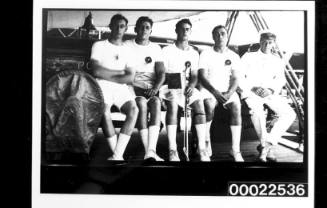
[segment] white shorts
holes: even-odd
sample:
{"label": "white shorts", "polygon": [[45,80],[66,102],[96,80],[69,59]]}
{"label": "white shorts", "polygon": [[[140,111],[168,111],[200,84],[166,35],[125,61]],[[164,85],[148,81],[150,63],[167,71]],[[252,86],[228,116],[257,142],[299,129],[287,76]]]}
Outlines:
{"label": "white shorts", "polygon": [[[165,85],[160,89],[159,96],[159,97],[165,100],[168,100],[176,103],[183,108],[184,108],[185,102],[184,89],[168,89],[168,87],[169,86]],[[194,88],[193,93],[189,98],[188,106],[189,105],[198,100],[204,101],[203,100],[203,98],[201,94],[198,90],[199,89]]]}
{"label": "white shorts", "polygon": [[99,85],[102,91],[104,99],[104,101],[108,106],[109,108],[113,105],[117,106],[119,109],[126,103],[135,99],[135,97],[132,93],[128,86],[129,85],[106,81],[108,80],[97,79]]}
{"label": "white shorts", "polygon": [[[226,107],[224,106],[230,103],[237,102],[235,103],[240,103],[240,99],[237,93],[235,91],[230,98],[223,104],[223,107]],[[204,100],[207,99],[211,98],[212,99],[216,100],[216,99],[212,93],[211,93],[207,90],[203,88],[201,91],[200,91]]]}

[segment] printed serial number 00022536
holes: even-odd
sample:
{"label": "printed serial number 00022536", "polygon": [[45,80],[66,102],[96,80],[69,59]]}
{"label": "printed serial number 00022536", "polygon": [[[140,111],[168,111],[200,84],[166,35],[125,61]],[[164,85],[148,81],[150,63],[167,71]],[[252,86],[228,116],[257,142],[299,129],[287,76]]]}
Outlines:
{"label": "printed serial number 00022536", "polygon": [[305,183],[293,183],[285,182],[287,183],[279,182],[274,183],[258,182],[232,182],[228,184],[228,196],[252,196],[261,197],[259,196],[265,197],[269,196],[270,197],[306,197],[308,193],[307,192],[307,184]]}

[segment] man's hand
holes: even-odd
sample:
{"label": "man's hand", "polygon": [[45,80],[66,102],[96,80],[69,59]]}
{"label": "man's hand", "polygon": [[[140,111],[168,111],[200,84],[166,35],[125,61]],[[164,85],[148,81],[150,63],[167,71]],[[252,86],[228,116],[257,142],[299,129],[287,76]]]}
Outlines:
{"label": "man's hand", "polygon": [[149,97],[153,97],[154,96],[158,93],[159,89],[155,87],[151,89],[147,89],[145,92],[145,95]]}
{"label": "man's hand", "polygon": [[257,87],[253,87],[251,90],[257,95],[263,98],[268,96],[272,94],[272,91],[271,90],[267,88]]}
{"label": "man's hand", "polygon": [[185,88],[185,93],[184,91],[185,96],[190,97],[193,93],[194,87],[188,86]]}
{"label": "man's hand", "polygon": [[227,102],[229,100],[232,94],[228,92],[223,92],[222,94],[226,100]]}
{"label": "man's hand", "polygon": [[216,94],[215,92],[215,97],[218,102],[224,104],[228,99],[227,100],[224,94],[224,93],[217,92]]}

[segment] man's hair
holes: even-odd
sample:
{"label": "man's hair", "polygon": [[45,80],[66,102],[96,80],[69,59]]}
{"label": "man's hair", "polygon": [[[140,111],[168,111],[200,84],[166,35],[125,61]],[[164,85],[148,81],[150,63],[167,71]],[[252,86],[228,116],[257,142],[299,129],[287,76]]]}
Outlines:
{"label": "man's hair", "polygon": [[152,28],[153,24],[153,20],[146,16],[142,16],[138,18],[136,22],[135,28],[139,28],[143,22],[149,22]]}
{"label": "man's hair", "polygon": [[182,24],[189,24],[192,28],[192,24],[190,20],[185,18],[186,19],[183,19],[177,22],[176,27],[175,25],[175,30],[177,30],[180,26],[181,28]]}
{"label": "man's hair", "polygon": [[260,41],[269,39],[273,39],[276,40],[276,35],[274,33],[270,32],[264,32],[266,33],[262,33],[260,36]]}
{"label": "man's hair", "polygon": [[127,26],[128,22],[127,18],[120,14],[115,14],[111,19],[109,25],[110,30],[111,28],[115,22],[119,21],[120,20],[124,20],[126,23]]}
{"label": "man's hair", "polygon": [[226,30],[227,31],[226,27],[222,25],[217,25],[219,26],[214,27],[212,31],[212,35],[216,30],[221,29],[222,29],[222,28]]}

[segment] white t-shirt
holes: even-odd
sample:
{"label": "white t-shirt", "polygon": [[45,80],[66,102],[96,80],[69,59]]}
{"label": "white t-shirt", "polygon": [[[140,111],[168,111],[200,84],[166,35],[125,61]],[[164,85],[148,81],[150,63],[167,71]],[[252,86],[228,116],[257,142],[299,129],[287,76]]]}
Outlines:
{"label": "white t-shirt", "polygon": [[108,68],[112,70],[123,70],[129,65],[128,58],[129,54],[130,56],[128,49],[125,45],[122,45],[118,46],[111,43],[107,40],[102,40],[94,43],[92,47],[91,54],[91,59],[98,61],[101,66]]}
{"label": "white t-shirt", "polygon": [[135,42],[135,39],[131,40],[128,40],[123,43],[130,49],[129,63],[133,69],[136,73],[135,78],[133,85],[143,88],[152,87],[154,83],[155,79],[155,62],[163,62],[161,47],[157,44],[151,42],[147,45],[140,45]]}
{"label": "white t-shirt", "polygon": [[[162,53],[163,55],[165,68],[167,73],[183,73],[186,67],[185,68],[185,64],[188,60],[191,64],[191,71],[196,72],[197,74],[198,69],[199,53],[194,49],[191,46],[186,50],[179,49],[175,44],[173,44],[163,48]],[[186,84],[182,82],[182,88],[184,89],[185,86],[188,82]]]}
{"label": "white t-shirt", "polygon": [[265,54],[260,51],[254,52],[250,52],[243,55],[241,59],[243,80],[241,81],[240,85],[243,91],[248,92],[253,87],[260,87],[269,88],[273,90],[278,94],[286,83],[286,79],[284,73],[285,65],[282,60],[278,57],[271,54]]}
{"label": "white t-shirt", "polygon": [[[128,67],[130,67],[127,57],[130,54],[127,47],[123,45],[118,46],[111,43],[107,40],[102,40],[94,43],[92,47],[91,54],[91,59],[98,61],[100,65],[111,70],[123,71]],[[110,106],[114,104],[120,108],[123,104],[131,100],[134,100],[134,96],[133,96],[128,88],[127,84],[123,84],[110,81],[98,78],[96,78],[99,85],[102,90],[104,97],[105,103]]]}
{"label": "white t-shirt", "polygon": [[200,55],[199,64],[199,69],[202,68],[205,70],[205,74],[208,80],[213,87],[221,92],[225,92],[228,90],[230,83],[230,77],[233,71],[238,73],[240,70],[240,59],[238,55],[234,52],[227,48],[223,53],[216,52],[213,48],[202,51]]}
{"label": "white t-shirt", "polygon": [[178,48],[175,44],[173,44],[163,48],[163,52],[164,62],[166,68],[166,72],[171,73],[181,73],[185,68],[185,64],[186,60],[191,62],[191,67],[192,71],[194,70],[198,71],[198,66],[199,56],[198,52],[190,46],[188,50],[182,50]]}

